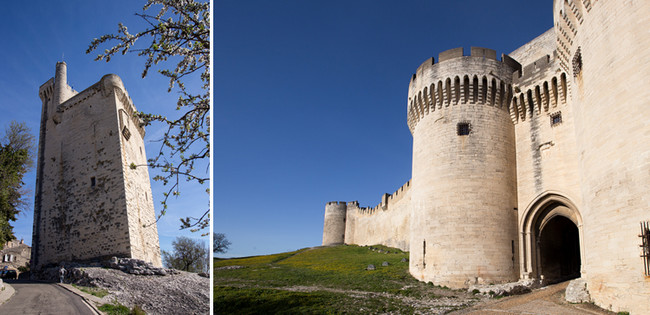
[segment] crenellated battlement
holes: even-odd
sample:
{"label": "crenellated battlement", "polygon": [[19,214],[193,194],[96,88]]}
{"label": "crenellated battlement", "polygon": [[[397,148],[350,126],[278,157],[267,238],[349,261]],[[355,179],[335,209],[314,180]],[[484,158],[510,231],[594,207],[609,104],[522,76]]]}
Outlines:
{"label": "crenellated battlement", "polygon": [[[142,138],[144,138],[145,134],[144,125],[141,119],[135,115],[137,111],[120,78],[114,74],[107,74],[100,81],[80,92],[77,92],[71,89],[71,97],[58,106],[57,110],[63,112],[80,104],[85,104],[86,100],[98,93],[102,93],[105,98],[114,92],[124,106],[125,111]],[[47,84],[51,81],[48,81],[39,88],[39,96],[43,99],[49,99],[52,92],[52,87]]]}
{"label": "crenellated battlement", "polygon": [[[437,65],[446,61],[464,57],[471,57],[483,59],[487,59],[495,61],[499,61],[497,58],[496,51],[491,49],[479,47],[470,47],[470,55],[465,55],[463,47],[459,47],[440,52],[438,55],[438,62],[436,63],[434,57],[429,58],[421,64],[411,78],[411,82],[415,81],[420,76],[421,76],[435,65]],[[520,66],[516,61],[505,54],[502,54],[501,62],[505,63],[514,68],[518,69]]]}
{"label": "crenellated battlement", "polygon": [[356,211],[361,214],[367,215],[371,215],[380,210],[388,210],[390,204],[398,202],[409,190],[411,186],[411,180],[409,180],[392,194],[386,193],[382,195],[382,201],[374,207],[359,207],[359,201],[348,202],[348,207],[356,208]]}
{"label": "crenellated battlement", "polygon": [[566,105],[569,98],[570,91],[565,72],[561,72],[548,79],[535,81],[535,84],[524,90],[516,86],[516,92],[511,103],[510,112],[512,121],[516,124],[520,121],[524,121],[535,115],[552,112],[560,105]]}
{"label": "crenellated battlement", "polygon": [[39,87],[39,97],[43,103],[47,103],[48,102],[52,99],[54,86],[54,78],[50,78],[50,79]]}
{"label": "crenellated battlement", "polygon": [[434,58],[430,58],[421,65],[411,79],[409,86],[409,93],[407,109],[407,123],[412,134],[418,122],[426,115],[442,108],[462,104],[482,104],[502,109],[508,112],[512,95],[512,76],[521,76],[521,65],[515,60],[504,54],[499,62],[496,57],[496,51],[489,49],[477,47],[472,47],[470,56],[465,56],[462,47],[445,51],[439,54],[439,62],[435,63]]}

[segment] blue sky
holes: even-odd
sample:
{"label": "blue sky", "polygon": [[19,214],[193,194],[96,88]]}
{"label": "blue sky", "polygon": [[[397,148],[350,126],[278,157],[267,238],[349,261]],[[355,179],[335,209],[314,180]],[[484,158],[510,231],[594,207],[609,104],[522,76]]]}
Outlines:
{"label": "blue sky", "polygon": [[[122,0],[118,1],[52,1],[38,0],[29,2],[13,1],[5,3],[3,17],[0,21],[0,28],[4,30],[0,40],[0,75],[0,90],[3,95],[0,105],[0,127],[4,133],[4,128],[13,120],[26,122],[34,135],[38,135],[40,118],[41,102],[38,96],[38,87],[54,75],[56,62],[62,60],[67,63],[69,84],[77,91],[81,91],[100,80],[104,74],[114,73],[120,76],[137,109],[143,111],[173,116],[177,95],[167,92],[167,80],[153,71],[145,79],[141,78],[143,59],[134,55],[118,56],[108,63],[101,61],[93,61],[95,53],[88,55],[84,53],[93,38],[109,33],[116,33],[118,22],[123,22],[134,33],[142,24],[133,13],[141,11],[145,1]],[[208,206],[209,197],[205,192],[205,187],[198,187],[183,183],[182,198],[171,201],[167,214],[158,223],[161,249],[171,250],[171,243],[177,236],[182,235],[208,242],[208,238],[188,231],[179,231],[179,218],[188,215],[199,216]],[[25,177],[25,187],[31,192],[29,210],[20,215],[18,221],[13,223],[16,238],[24,240],[31,245],[33,214],[33,193],[35,186],[35,170]],[[146,150],[149,155],[154,153],[157,147],[151,140],[159,138],[162,130],[159,126],[149,126],[145,138]],[[164,188],[153,180],[154,206],[158,212],[161,208],[159,201]],[[150,177],[157,173],[150,170]]]}
{"label": "blue sky", "polygon": [[232,244],[229,252],[218,257],[235,257],[288,251],[321,244],[324,208],[327,201],[359,201],[362,206],[376,206],[383,193],[392,193],[411,178],[412,139],[406,124],[407,89],[410,77],[422,62],[444,50],[463,46],[468,53],[470,45],[496,49],[498,54],[509,53],[552,27],[552,1],[341,1],[247,1],[223,0],[215,2],[214,29],[214,118],[214,231],[225,233]]}

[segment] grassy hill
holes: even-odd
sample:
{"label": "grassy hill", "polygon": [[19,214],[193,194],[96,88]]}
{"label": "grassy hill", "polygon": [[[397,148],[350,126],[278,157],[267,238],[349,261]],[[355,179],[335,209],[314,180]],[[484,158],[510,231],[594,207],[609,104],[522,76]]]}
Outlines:
{"label": "grassy hill", "polygon": [[[374,314],[385,313],[408,314],[417,313],[440,314],[469,306],[486,298],[462,291],[456,291],[418,281],[408,273],[408,254],[397,249],[380,246],[365,247],[343,245],[339,246],[311,248],[280,254],[231,259],[214,259],[214,309],[216,314],[275,314],[279,313],[334,314]],[[366,270],[369,264],[375,265],[376,270]],[[385,261],[388,265],[382,266]]]}

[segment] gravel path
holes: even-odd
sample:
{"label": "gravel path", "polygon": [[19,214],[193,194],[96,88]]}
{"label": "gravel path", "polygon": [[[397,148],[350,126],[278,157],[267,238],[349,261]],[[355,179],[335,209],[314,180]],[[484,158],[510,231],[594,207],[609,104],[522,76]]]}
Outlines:
{"label": "gravel path", "polygon": [[564,282],[535,290],[531,293],[522,295],[506,297],[498,300],[494,300],[483,304],[476,305],[470,308],[450,313],[454,315],[487,315],[496,314],[500,315],[509,314],[544,315],[609,315],[616,314],[601,309],[591,304],[570,304],[564,300],[564,292],[569,282]]}

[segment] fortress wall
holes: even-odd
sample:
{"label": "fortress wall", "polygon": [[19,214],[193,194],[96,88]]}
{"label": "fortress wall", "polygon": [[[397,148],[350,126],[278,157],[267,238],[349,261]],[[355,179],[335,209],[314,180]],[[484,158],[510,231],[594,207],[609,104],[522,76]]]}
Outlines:
{"label": "fortress wall", "polygon": [[357,202],[348,202],[347,209],[345,240],[345,244],[368,245],[374,245],[378,244],[398,248],[404,251],[409,251],[410,229],[410,182],[407,183],[391,195],[385,194],[382,199],[382,203],[373,208],[360,208]]}
{"label": "fortress wall", "polygon": [[570,104],[570,86],[562,82],[567,82],[566,74],[559,72],[559,64],[549,56],[544,56],[523,68],[523,75],[515,79],[515,90],[513,104],[519,114],[514,118],[516,139],[518,210],[521,216],[531,205],[534,199],[547,192],[557,192],[572,200],[580,208],[581,197],[575,135],[575,119]]}
{"label": "fortress wall", "polygon": [[556,37],[554,28],[551,28],[531,41],[518,48],[509,54],[510,57],[516,60],[522,65],[529,65],[541,58],[547,55],[553,55],[556,48]]}
{"label": "fortress wall", "polygon": [[[409,91],[409,123],[413,136],[413,175],[411,193],[411,211],[410,272],[418,279],[455,288],[467,287],[471,283],[496,283],[514,281],[518,277],[516,215],[517,200],[516,195],[515,139],[513,122],[508,111],[512,74],[519,67],[505,56],[503,62],[496,60],[491,52],[472,48],[472,56],[462,56],[462,49],[440,53],[440,63],[431,65],[429,60],[419,68],[412,80]],[[469,123],[470,135],[458,135],[458,123]]]}
{"label": "fortress wall", "polygon": [[650,114],[650,88],[650,61],[647,52],[650,47],[650,1],[600,1],[586,5],[577,0],[569,3],[555,1],[554,16],[558,33],[570,35],[564,40],[566,59],[571,71],[573,110],[575,117],[577,150],[579,159],[584,225],[586,260],[586,278],[589,291],[596,304],[614,311],[628,311],[632,314],[650,314],[650,277],[643,275],[644,263],[641,255],[640,221],[650,220],[650,145],[650,124],[646,121]]}
{"label": "fortress wall", "polygon": [[109,97],[113,98],[117,108],[117,117],[120,133],[120,148],[123,153],[121,159],[124,178],[124,185],[128,218],[131,257],[151,262],[158,267],[162,267],[154,207],[147,164],[147,160],[143,138],[144,130],[140,125],[140,121],[134,118],[135,108],[119,77],[110,74],[102,79],[104,86],[110,81],[112,93]]}

